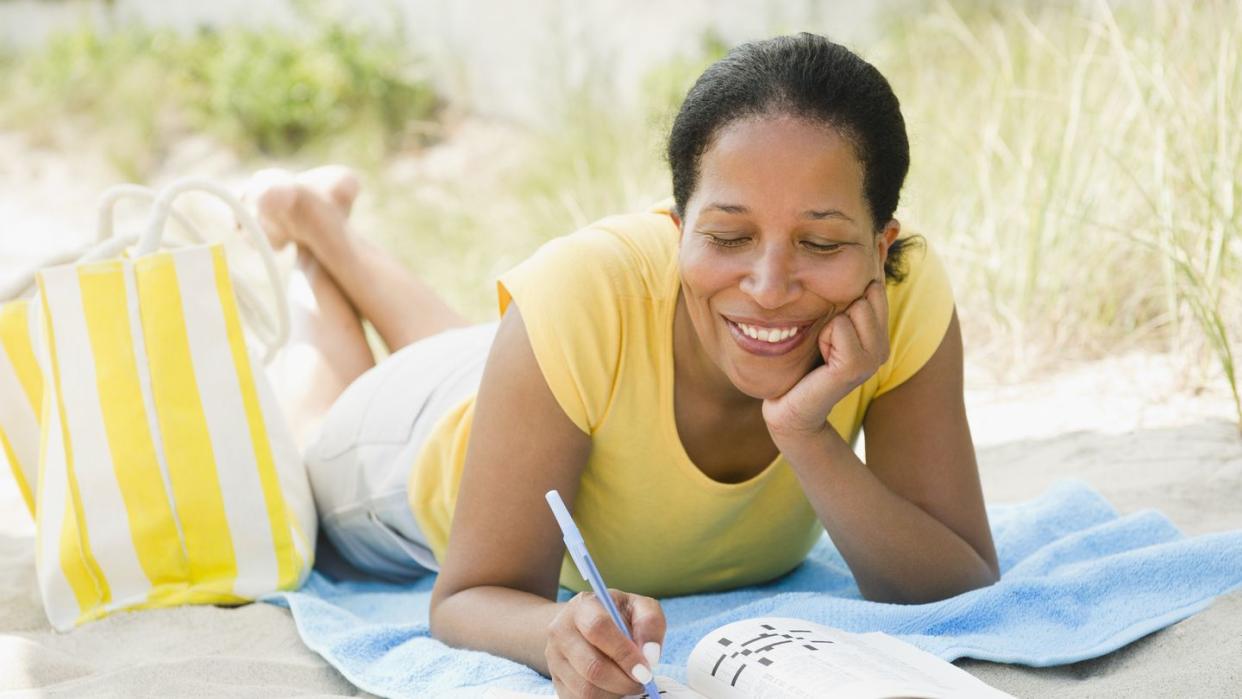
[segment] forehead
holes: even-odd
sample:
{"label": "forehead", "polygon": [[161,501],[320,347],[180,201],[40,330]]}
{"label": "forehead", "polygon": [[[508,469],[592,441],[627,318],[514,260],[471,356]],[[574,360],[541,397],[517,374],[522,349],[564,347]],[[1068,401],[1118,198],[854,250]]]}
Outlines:
{"label": "forehead", "polygon": [[841,209],[849,207],[851,215],[860,212],[863,201],[863,170],[852,145],[837,128],[788,115],[769,115],[738,119],[722,128],[700,160],[698,181],[691,208],[723,199],[750,207],[786,204],[797,207],[830,206]]}

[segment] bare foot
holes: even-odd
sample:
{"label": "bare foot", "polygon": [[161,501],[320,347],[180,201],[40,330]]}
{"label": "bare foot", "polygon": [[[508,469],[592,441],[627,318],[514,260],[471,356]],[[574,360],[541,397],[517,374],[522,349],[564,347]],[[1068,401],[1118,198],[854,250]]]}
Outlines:
{"label": "bare foot", "polygon": [[258,220],[274,249],[279,249],[291,242],[300,244],[312,250],[326,237],[345,235],[347,220],[359,190],[358,179],[349,168],[337,165],[329,165],[315,168],[296,174],[280,169],[268,169],[257,172],[247,184],[243,199],[254,202]]}

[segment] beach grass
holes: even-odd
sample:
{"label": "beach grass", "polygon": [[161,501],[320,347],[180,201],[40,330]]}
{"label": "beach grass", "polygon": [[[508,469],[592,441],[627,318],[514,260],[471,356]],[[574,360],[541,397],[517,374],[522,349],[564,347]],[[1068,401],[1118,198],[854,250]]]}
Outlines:
{"label": "beach grass", "polygon": [[[1135,351],[1169,352],[1185,360],[1187,382],[1217,381],[1229,387],[1242,426],[1237,357],[1242,336],[1242,62],[1242,5],[1236,2],[940,2],[901,2],[865,44],[851,46],[885,73],[901,100],[912,145],[912,167],[897,215],[906,231],[919,233],[940,249],[949,266],[970,358],[1002,380],[1016,380],[1075,362]],[[177,138],[203,130],[235,150],[244,163],[344,161],[360,167],[369,195],[360,206],[358,227],[387,246],[473,319],[488,320],[495,315],[495,276],[541,243],[606,215],[646,206],[670,193],[662,145],[678,100],[702,68],[727,48],[720,38],[706,33],[693,53],[652,69],[638,100],[619,101],[604,80],[545,85],[547,113],[540,127],[505,125],[504,135],[481,147],[455,142],[463,117],[443,111],[412,46],[331,23],[311,22],[312,31],[284,36],[229,29],[186,36],[140,29],[76,32],[0,62],[0,125],[53,142],[67,123],[94,130],[125,178],[143,179]],[[459,165],[433,171],[407,165],[447,151],[461,154]],[[831,34],[832,26],[773,27]]]}
{"label": "beach grass", "polygon": [[1235,354],[1242,337],[1242,216],[1239,206],[1242,136],[1237,115],[1242,107],[1242,8],[1233,2],[1155,3],[931,4],[923,15],[896,20],[872,56],[901,96],[912,137],[914,161],[901,216],[948,248],[963,316],[971,318],[974,350],[1018,376],[1082,356],[1096,357],[1138,349],[1155,349],[1185,356],[1191,366],[1214,366],[1231,391],[1242,427]]}
{"label": "beach grass", "polygon": [[91,135],[121,176],[140,181],[151,175],[176,142],[193,134],[206,134],[230,148],[242,159],[293,157],[349,160],[367,167],[434,131],[440,100],[423,75],[420,60],[401,43],[399,30],[384,34],[308,15],[304,32],[280,33],[257,27],[204,28],[189,34],[128,24],[104,30],[89,25],[54,35],[37,51],[5,54],[0,60],[0,128],[18,129],[48,147],[71,149],[84,146],[73,132]]}
{"label": "beach grass", "polygon": [[[874,42],[854,47],[888,76],[902,102],[912,145],[912,167],[898,214],[906,230],[924,235],[942,250],[950,269],[971,358],[1001,381],[1018,380],[1082,361],[1136,351],[1169,352],[1182,358],[1187,383],[1220,382],[1230,391],[1242,429],[1236,354],[1242,335],[1242,222],[1238,174],[1242,161],[1238,115],[1242,108],[1241,12],[1237,3],[1152,3],[925,3],[887,23]],[[652,73],[643,109],[620,112],[592,93],[567,94],[545,130],[531,135],[529,152],[494,189],[471,187],[472,197],[449,198],[449,221],[467,210],[488,233],[479,237],[494,264],[483,266],[456,300],[481,320],[494,312],[491,279],[546,239],[613,212],[637,208],[669,192],[660,150],[676,101],[707,62],[725,48],[710,35],[703,40],[702,60],[678,60]],[[465,228],[433,249],[404,234],[388,240],[395,250],[418,248],[408,259],[434,276],[438,249],[459,257],[476,248]]]}

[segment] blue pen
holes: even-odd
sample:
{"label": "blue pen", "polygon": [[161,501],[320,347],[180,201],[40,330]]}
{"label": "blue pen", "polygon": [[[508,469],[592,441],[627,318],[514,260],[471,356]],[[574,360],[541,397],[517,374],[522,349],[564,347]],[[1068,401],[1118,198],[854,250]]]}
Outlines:
{"label": "blue pen", "polygon": [[[604,605],[617,626],[630,641],[634,640],[624,622],[606,586],[587,549],[580,532],[557,491],[554,489],[546,492],[545,497],[563,533],[564,542],[575,564],[583,578],[589,581],[596,596]],[[660,694],[654,678],[643,686],[649,699],[658,699]]]}

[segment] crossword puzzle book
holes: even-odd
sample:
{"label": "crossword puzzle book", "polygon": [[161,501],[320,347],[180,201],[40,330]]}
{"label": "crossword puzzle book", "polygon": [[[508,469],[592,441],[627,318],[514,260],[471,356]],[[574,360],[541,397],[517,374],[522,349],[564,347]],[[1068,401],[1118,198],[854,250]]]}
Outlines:
{"label": "crossword puzzle book", "polygon": [[[989,699],[1012,698],[957,667],[892,636],[878,632],[859,634],[846,632],[799,619],[782,617],[764,617],[742,620],[719,627],[700,639],[688,657],[686,686],[669,677],[656,675],[661,699],[879,699],[892,697]],[[511,699],[540,696],[495,690],[484,695],[492,699]]]}

